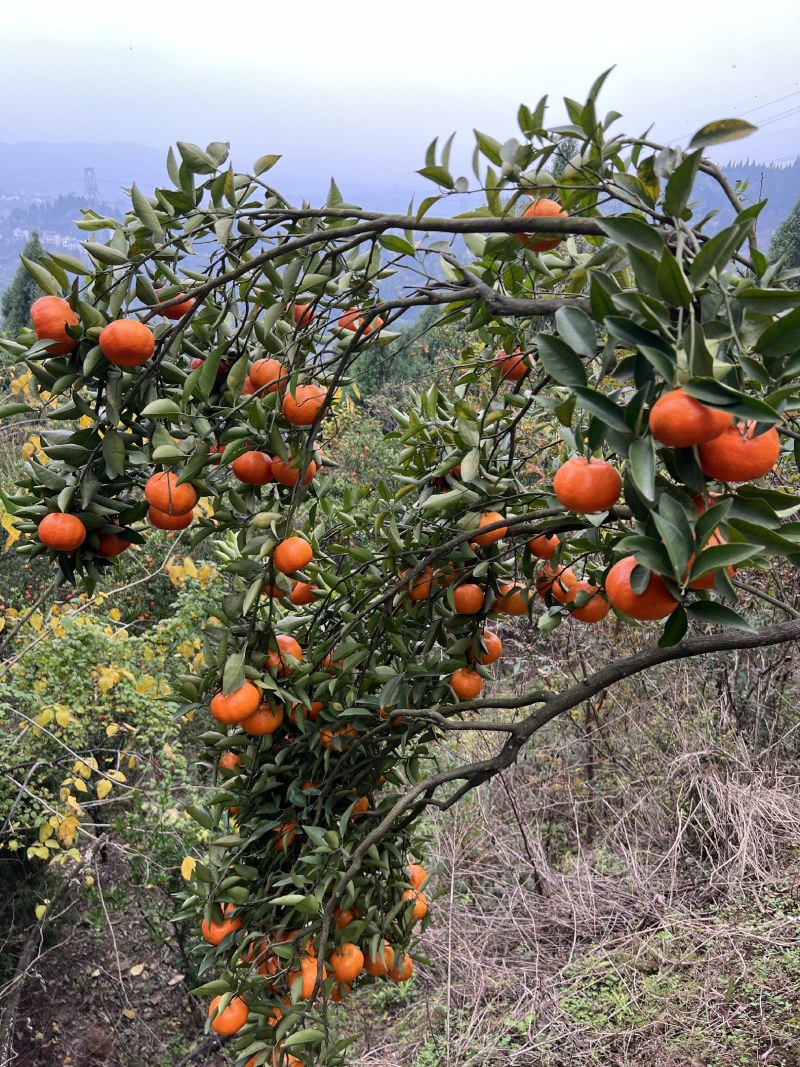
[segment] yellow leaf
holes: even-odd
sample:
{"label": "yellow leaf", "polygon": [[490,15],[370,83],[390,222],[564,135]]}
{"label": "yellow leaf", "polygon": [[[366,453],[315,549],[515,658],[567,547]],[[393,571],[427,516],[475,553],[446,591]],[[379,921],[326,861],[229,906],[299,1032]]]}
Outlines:
{"label": "yellow leaf", "polygon": [[128,759],[127,764],[129,770],[135,769],[137,765],[137,760],[135,756],[131,755]]}
{"label": "yellow leaf", "polygon": [[181,866],[181,874],[185,881],[190,881],[193,875],[196,865],[196,860],[190,856],[186,856],[183,860]]}
{"label": "yellow leaf", "polygon": [[77,721],[66,708],[59,707],[55,714],[55,719],[59,726],[64,727]]}
{"label": "yellow leaf", "polygon": [[126,778],[124,774],[120,771],[115,769],[111,769],[106,772],[106,776],[110,779],[114,781],[123,783],[126,782]]}
{"label": "yellow leaf", "polygon": [[167,743],[165,743],[162,750],[165,757],[172,762],[175,762],[176,758],[176,755],[172,747]]}
{"label": "yellow leaf", "polygon": [[3,511],[1,523],[8,535],[6,545],[6,549],[11,548],[19,538],[20,534],[16,526],[14,517],[7,512]]}
{"label": "yellow leaf", "polygon": [[78,826],[78,821],[75,816],[71,815],[65,818],[60,824],[57,831],[59,839],[68,847],[72,844],[73,839]]}
{"label": "yellow leaf", "polygon": [[76,778],[73,784],[76,790],[85,793],[88,791],[87,787],[84,781],[80,778]]}
{"label": "yellow leaf", "polygon": [[178,564],[172,564],[167,570],[168,577],[173,585],[177,587],[181,585],[185,577],[186,573],[184,567]]}
{"label": "yellow leaf", "polygon": [[48,684],[47,679],[42,678],[33,683],[33,689],[37,692],[41,693],[46,689]]}
{"label": "yellow leaf", "polygon": [[47,904],[40,904],[35,907],[35,915],[37,920],[40,921],[43,919],[47,911]]}
{"label": "yellow leaf", "polygon": [[134,965],[129,969],[129,974],[134,977],[138,977],[144,972],[145,966],[142,962],[138,964]]}
{"label": "yellow leaf", "polygon": [[82,415],[78,421],[79,426],[84,429],[92,426],[94,421],[90,416],[86,415]]}
{"label": "yellow leaf", "polygon": [[186,556],[184,559],[184,566],[186,573],[193,578],[198,578],[198,571],[193,561],[190,557]]}
{"label": "yellow leaf", "polygon": [[49,822],[48,823],[41,825],[38,832],[39,841],[42,843],[46,842],[54,833],[54,828]]}
{"label": "yellow leaf", "polygon": [[73,768],[74,773],[78,774],[83,778],[88,779],[91,775],[92,768],[89,766],[87,762],[81,761],[77,761]]}
{"label": "yellow leaf", "polygon": [[30,846],[27,850],[27,856],[29,859],[34,857],[46,860],[49,859],[50,852],[45,846],[40,844],[41,845]]}
{"label": "yellow leaf", "polygon": [[132,1020],[136,1018],[136,1010],[132,1008],[126,1008],[122,1010],[122,1014],[126,1019]]}
{"label": "yellow leaf", "polygon": [[112,620],[116,621],[120,621],[121,617],[121,614],[118,608],[112,608],[109,612],[109,616]]}
{"label": "yellow leaf", "polygon": [[96,786],[96,792],[99,799],[103,799],[112,791],[112,783],[106,779],[101,779]]}
{"label": "yellow leaf", "polygon": [[53,708],[48,706],[42,709],[42,710],[38,715],[34,717],[34,721],[39,725],[43,727],[49,726],[54,721],[54,712]]}
{"label": "yellow leaf", "polygon": [[119,726],[113,722],[106,727],[106,736],[110,738],[115,736],[120,730]]}

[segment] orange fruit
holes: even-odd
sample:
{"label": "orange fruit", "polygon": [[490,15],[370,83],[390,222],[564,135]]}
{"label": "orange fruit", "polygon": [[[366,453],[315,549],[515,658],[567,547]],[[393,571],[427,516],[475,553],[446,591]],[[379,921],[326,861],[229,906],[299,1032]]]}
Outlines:
{"label": "orange fruit", "polygon": [[336,982],[333,987],[331,993],[331,1001],[334,1003],[341,1003],[344,999],[351,991],[351,987],[348,983],[340,982]]}
{"label": "orange fruit", "polygon": [[347,909],[343,910],[337,905],[333,910],[332,917],[335,924],[339,930],[346,928],[354,920],[354,911]]}
{"label": "orange fruit", "polygon": [[364,814],[369,810],[369,798],[366,796],[360,796],[354,804],[352,813],[354,817]]}
{"label": "orange fruit", "polygon": [[526,587],[514,582],[506,581],[500,581],[498,591],[498,597],[493,610],[512,616],[518,616],[526,613],[530,592]]}
{"label": "orange fruit", "polygon": [[212,919],[210,923],[203,920],[201,927],[202,935],[206,941],[213,945],[219,945],[228,934],[237,930],[243,926],[240,918],[226,918],[234,909],[234,904],[227,904],[223,909],[223,919],[220,923]]}
{"label": "orange fruit", "polygon": [[579,456],[574,456],[563,464],[556,473],[553,480],[553,490],[559,502],[573,512],[590,513],[605,511],[616,503],[620,496],[622,488],[622,482],[619,474],[610,462]]}
{"label": "orange fruit", "polygon": [[600,588],[583,579],[577,581],[570,589],[568,595],[568,603],[573,601],[579,592],[587,592],[591,597],[584,606],[569,608],[571,616],[581,622],[589,624],[600,622],[608,613],[611,607],[608,601],[602,594]]}
{"label": "orange fruit", "polygon": [[[360,308],[355,308],[346,312],[339,318],[338,322],[339,328],[353,332],[355,332],[360,329],[365,320]],[[367,336],[383,327],[383,321],[380,317],[376,317],[368,325],[364,326],[363,335]]]}
{"label": "orange fruit", "polygon": [[749,422],[745,425],[732,424],[715,438],[699,445],[698,450],[701,468],[707,476],[723,482],[747,482],[766,475],[776,465],[780,451],[780,437],[774,426],[762,434],[754,437],[755,423]]}
{"label": "orange fruit", "polygon": [[241,728],[247,733],[253,736],[265,736],[274,733],[282,723],[284,716],[283,706],[278,705],[273,709],[267,701],[262,701],[253,714],[241,721]]}
{"label": "orange fruit", "polygon": [[242,396],[254,394],[257,390],[249,375],[245,377],[245,379],[241,391]]}
{"label": "orange fruit", "polygon": [[[411,581],[410,597],[413,602],[417,602],[428,598],[432,595],[433,581],[433,569],[429,567]],[[407,572],[403,570],[402,577],[405,577]]]}
{"label": "orange fruit", "polygon": [[183,515],[192,511],[197,502],[197,494],[189,482],[178,485],[178,475],[173,472],[161,472],[152,475],[145,484],[144,496],[149,505],[156,510],[171,516]]}
{"label": "orange fruit", "polygon": [[[195,305],[196,301],[192,298],[188,298],[161,310],[161,314],[166,318],[172,320],[177,320],[181,318]],[[178,297],[184,297],[185,293],[181,293],[170,299],[175,299]]]}
{"label": "orange fruit", "polygon": [[381,977],[388,973],[394,962],[395,952],[391,945],[385,939],[382,944],[378,946],[377,952],[374,956],[368,951],[365,956],[364,968],[367,973],[374,977]]}
{"label": "orange fruit", "polygon": [[502,642],[499,636],[487,628],[481,632],[480,636],[483,647],[481,654],[481,664],[488,665],[498,660],[502,654]]}
{"label": "orange fruit", "polygon": [[606,595],[616,609],[631,618],[642,621],[653,621],[661,619],[670,614],[678,604],[670,592],[663,579],[657,573],[651,573],[646,590],[639,595],[631,587],[630,576],[637,563],[635,556],[628,556],[615,563],[607,574],[604,585]]}
{"label": "orange fruit", "polygon": [[343,943],[336,948],[328,958],[328,963],[334,975],[339,982],[348,983],[353,982],[363,970],[364,964],[364,955],[357,945],[350,943]]}
{"label": "orange fruit", "polygon": [[246,452],[233,461],[231,468],[235,476],[243,483],[255,486],[261,486],[273,481],[273,467],[271,457],[257,450]]}
{"label": "orange fruit", "polygon": [[147,518],[151,525],[157,528],[167,530],[179,530],[187,528],[193,522],[193,515],[191,511],[178,515],[171,515],[150,506],[147,514]]}
{"label": "orange fruit", "polygon": [[529,369],[526,356],[522,354],[519,348],[516,348],[513,354],[509,355],[502,349],[498,351],[494,358],[494,366],[499,369],[502,379],[516,382],[522,378],[528,373]]}
{"label": "orange fruit", "polygon": [[297,820],[292,818],[290,821],[275,828],[274,831],[278,836],[272,847],[273,852],[285,851],[292,846],[295,840]]}
{"label": "orange fruit", "polygon": [[559,603],[565,603],[577,582],[577,577],[571,569],[565,566],[554,568],[547,562],[537,576],[535,582],[538,593],[544,598],[548,593]]}
{"label": "orange fruit", "polygon": [[316,385],[298,385],[293,396],[289,391],[285,395],[282,406],[282,412],[287,421],[293,425],[304,426],[312,425],[325,410],[327,391]]}
{"label": "orange fruit", "polygon": [[409,864],[407,868],[409,875],[409,880],[414,890],[419,889],[428,876],[428,872],[420,864]]}
{"label": "orange fruit", "polygon": [[406,981],[410,979],[413,973],[413,961],[409,955],[404,954],[401,961],[396,962],[388,971],[389,978],[398,983]]}
{"label": "orange fruit", "polygon": [[467,667],[462,667],[455,670],[450,676],[450,685],[455,695],[462,701],[467,701],[475,699],[480,695],[483,684],[483,679],[474,669]]}
{"label": "orange fruit", "polygon": [[456,587],[453,593],[453,602],[456,613],[461,614],[475,614],[481,611],[485,602],[485,592],[475,583],[465,583]]}
{"label": "orange fruit", "polygon": [[76,348],[79,342],[67,334],[66,326],[78,326],[80,321],[66,299],[52,295],[46,295],[38,299],[31,305],[30,315],[37,340],[51,340],[55,342],[47,350],[47,355],[58,356],[68,354]]}
{"label": "orange fruit", "polygon": [[226,695],[221,692],[216,694],[210,702],[210,707],[213,717],[222,723],[229,724],[239,723],[254,713],[261,702],[261,692],[251,681],[245,681],[242,686]]}
{"label": "orange fruit", "polygon": [[424,894],[414,888],[403,891],[403,900],[407,902],[414,901],[413,912],[413,917],[414,921],[418,921],[424,918],[428,911],[427,899]]}
{"label": "orange fruit", "polygon": [[[275,481],[288,487],[295,487],[300,477],[299,459],[295,459],[292,463],[288,463],[276,456],[272,460],[272,473]],[[309,484],[318,470],[317,464],[312,460],[305,469],[303,480],[304,485]]]}
{"label": "orange fruit", "polygon": [[218,766],[220,770],[229,773],[235,773],[242,764],[241,757],[235,753],[229,750],[222,754],[218,760]]}
{"label": "orange fruit", "polygon": [[284,390],[289,373],[285,367],[280,361],[270,358],[264,358],[255,361],[250,368],[247,376],[252,384],[253,391],[258,390],[265,394]]}
{"label": "orange fruit", "polygon": [[[533,218],[566,217],[567,213],[555,202],[545,198],[533,201],[522,213],[522,217]],[[548,237],[544,236],[537,237],[529,234],[517,233],[516,238],[523,247],[536,252],[542,252],[554,249],[562,242],[563,238],[559,236]]]}
{"label": "orange fruit", "polygon": [[291,311],[296,324],[301,330],[310,327],[315,320],[315,318],[311,304],[303,304],[297,303],[287,305],[287,311]]}
{"label": "orange fruit", "polygon": [[359,733],[351,726],[336,728],[335,730],[330,727],[323,727],[320,731],[320,742],[324,748],[338,752],[346,752],[351,748],[351,744],[346,739],[356,739]]}
{"label": "orange fruit", "polygon": [[116,319],[104,328],[99,335],[98,343],[105,358],[114,365],[125,368],[130,368],[143,365],[153,353],[155,345],[154,335],[148,327],[136,319]]}
{"label": "orange fruit", "polygon": [[[694,590],[712,590],[716,588],[716,571],[711,571],[694,580],[688,584],[688,588]],[[719,530],[715,530],[706,543],[705,548],[710,547],[727,544],[726,540],[722,535]],[[685,579],[691,569],[696,557],[694,552],[688,561]],[[735,572],[733,566],[727,566],[728,575],[732,578]]]}
{"label": "orange fruit", "polygon": [[267,655],[266,668],[271,671],[277,668],[279,677],[285,677],[293,672],[296,665],[291,663],[286,657],[291,657],[299,663],[303,658],[303,650],[297,641],[289,635],[280,633],[276,635],[275,640],[278,650],[270,650]]}
{"label": "orange fruit", "polygon": [[278,543],[272,554],[273,565],[282,573],[291,574],[301,570],[309,564],[313,557],[313,550],[311,545],[303,539],[297,536],[292,536]]}
{"label": "orange fruit", "polygon": [[652,436],[661,443],[673,447],[688,447],[706,442],[716,437],[732,424],[733,416],[729,413],[708,407],[689,395],[681,387],[662,394],[652,407],[649,417],[649,426]]}
{"label": "orange fruit", "polygon": [[131,547],[131,543],[115,533],[109,534],[100,534],[98,537],[98,544],[97,553],[107,558],[114,558]]}
{"label": "orange fruit", "polygon": [[315,599],[314,592],[316,588],[312,583],[308,583],[296,581],[293,586],[290,596],[291,603],[297,606],[302,606],[314,603]]}
{"label": "orange fruit", "polygon": [[[482,547],[486,547],[502,539],[507,533],[507,526],[502,526],[484,534],[474,536],[474,541]],[[478,529],[495,523],[502,520],[503,516],[497,512],[492,511],[483,513],[480,517],[478,525]]]}
{"label": "orange fruit", "polygon": [[[240,997],[233,997],[226,1008],[220,1012],[211,1020],[211,1026],[214,1031],[224,1036],[228,1036],[238,1032],[247,1022],[248,1014],[248,1008],[246,1002]],[[217,996],[212,999],[209,1009],[209,1018],[213,1015],[222,997]]]}
{"label": "orange fruit", "polygon": [[[317,984],[318,960],[314,957],[305,957],[300,964],[300,968],[289,972],[287,978],[287,985],[291,988],[297,979],[301,979],[300,998],[305,999],[310,999]],[[322,971],[322,980],[327,979],[327,971],[323,964]]]}
{"label": "orange fruit", "polygon": [[540,535],[528,541],[528,546],[533,556],[548,561],[552,558],[560,543],[559,538],[555,535],[550,536]]}
{"label": "orange fruit", "polygon": [[87,533],[85,525],[77,516],[58,512],[54,512],[46,515],[39,523],[37,535],[41,543],[54,551],[72,553],[85,541]]}

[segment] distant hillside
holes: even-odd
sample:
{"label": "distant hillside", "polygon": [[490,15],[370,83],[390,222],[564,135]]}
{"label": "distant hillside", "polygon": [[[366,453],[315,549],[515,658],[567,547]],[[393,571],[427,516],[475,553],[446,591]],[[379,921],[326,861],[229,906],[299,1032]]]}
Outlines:
{"label": "distant hillside", "polygon": [[166,178],[166,152],[130,142],[110,143],[76,142],[58,143],[32,141],[13,144],[0,144],[0,196],[20,195],[28,199],[39,197],[53,199],[62,194],[79,194],[84,192],[84,168],[94,168],[100,199],[113,202],[121,200],[120,189],[134,181],[145,189],[164,182]]}
{"label": "distant hillside", "polygon": [[[773,233],[792,210],[800,197],[800,157],[788,166],[779,166],[748,161],[726,164],[722,169],[731,185],[747,182],[747,189],[741,194],[746,206],[764,199],[768,200],[759,217],[758,224],[759,243],[765,250]],[[709,227],[709,232],[722,226],[732,217],[732,210],[716,182],[711,178],[701,175],[696,186],[697,193],[704,199],[706,211],[716,207],[720,212],[719,219]]]}

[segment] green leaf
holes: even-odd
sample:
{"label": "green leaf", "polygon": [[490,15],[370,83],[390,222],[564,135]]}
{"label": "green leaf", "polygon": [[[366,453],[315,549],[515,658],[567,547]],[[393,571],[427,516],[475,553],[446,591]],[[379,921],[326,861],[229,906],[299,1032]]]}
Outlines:
{"label": "green leaf", "polygon": [[617,244],[623,247],[630,245],[659,256],[664,251],[664,241],[659,231],[649,225],[641,218],[637,216],[618,216],[610,218],[601,218],[597,220],[600,229],[604,232]]}
{"label": "green leaf", "polygon": [[745,137],[756,131],[757,127],[742,119],[736,118],[716,120],[703,126],[694,134],[689,143],[689,149],[704,147],[740,139]]}
{"label": "green leaf", "polygon": [[100,263],[114,266],[128,264],[128,258],[126,254],[108,245],[88,242],[81,242],[81,245],[93,259]]}
{"label": "green leaf", "polygon": [[618,551],[627,555],[634,555],[638,563],[650,570],[660,574],[672,574],[672,565],[668,554],[663,543],[652,538],[641,535],[630,535],[620,540],[615,547]]}
{"label": "green leaf", "polygon": [[43,291],[51,295],[61,296],[62,288],[58,282],[49,271],[38,262],[21,255],[20,259],[25,269]]}
{"label": "green leaf", "polygon": [[759,548],[751,544],[734,543],[721,545],[713,545],[700,552],[692,566],[690,574],[690,581],[710,572],[726,567],[735,565],[751,558],[759,553]]}
{"label": "green leaf", "polygon": [[658,642],[658,647],[669,647],[677,643],[685,636],[688,626],[688,619],[686,611],[682,605],[678,605],[666,621],[661,637]]}
{"label": "green leaf", "polygon": [[774,424],[780,421],[781,416],[769,405],[763,401],[738,391],[711,378],[691,378],[683,387],[687,394],[700,401],[729,412],[743,419],[755,420],[764,423]]}
{"label": "green leaf", "polygon": [[237,689],[241,688],[245,680],[244,664],[246,649],[242,649],[241,651],[231,654],[226,661],[223,673],[223,681],[222,686],[223,694],[226,695]]}
{"label": "green leaf", "polygon": [[87,264],[78,258],[65,253],[48,252],[48,257],[57,264],[69,272],[80,275],[91,275],[91,271]]}
{"label": "green leaf", "polygon": [[258,176],[272,169],[282,157],[280,154],[266,154],[258,158],[254,165],[254,175]]}
{"label": "green leaf", "polygon": [[561,338],[576,352],[580,355],[589,358],[594,357],[597,349],[597,336],[594,324],[590,317],[581,309],[576,307],[561,307],[556,311],[555,318],[556,327]]}
{"label": "green leaf", "polygon": [[463,482],[472,482],[478,473],[480,467],[481,453],[479,448],[472,448],[464,457],[461,462],[461,472],[460,477]]}
{"label": "green leaf", "polygon": [[163,229],[154,209],[148,198],[142,193],[134,182],[131,188],[131,199],[134,212],[139,219],[147,228],[152,233],[159,238],[163,237]]}
{"label": "green leaf", "polygon": [[729,261],[734,252],[742,245],[747,231],[763,205],[759,204],[745,210],[739,215],[731,226],[721,231],[706,241],[695,258],[690,268],[690,274],[695,285],[700,285],[705,281],[712,270],[720,271]]}
{"label": "green leaf", "polygon": [[667,213],[677,217],[683,217],[687,204],[701,160],[701,151],[699,150],[687,156],[675,170],[667,182],[664,197],[664,206]]}
{"label": "green leaf", "polygon": [[800,291],[794,290],[787,290],[750,288],[736,295],[736,299],[743,307],[763,315],[775,315],[800,307]]}
{"label": "green leaf", "polygon": [[192,173],[211,174],[217,169],[217,165],[211,156],[197,145],[189,143],[178,141],[177,144],[183,163]]}
{"label": "green leaf", "polygon": [[0,419],[34,411],[34,408],[27,404],[19,402],[12,402],[0,406]]}
{"label": "green leaf", "polygon": [[502,146],[496,139],[475,129],[474,132],[477,144],[481,152],[493,163],[497,166],[502,166],[502,160],[500,152]]}
{"label": "green leaf", "polygon": [[175,401],[165,398],[159,398],[146,406],[140,413],[142,417],[149,418],[177,418],[181,417],[182,413],[181,409]]}
{"label": "green leaf", "polygon": [[656,282],[661,296],[670,305],[685,308],[690,305],[692,298],[692,292],[677,261],[668,248],[662,253],[656,275]]}
{"label": "green leaf", "polygon": [[585,369],[579,357],[565,341],[552,335],[540,334],[537,339],[537,345],[539,361],[546,371],[558,384],[571,387],[586,386],[588,381]]}
{"label": "green leaf", "polygon": [[377,239],[382,247],[389,251],[405,255],[415,255],[415,246],[405,239],[393,234],[384,234]]}
{"label": "green leaf", "polygon": [[800,347],[800,307],[780,317],[764,330],[755,343],[755,347],[765,358],[772,359],[797,351]]}
{"label": "green leaf", "polygon": [[426,178],[441,186],[451,190],[456,186],[453,177],[444,167],[438,166],[428,166],[417,171],[417,173]]}
{"label": "green leaf", "polygon": [[718,603],[711,601],[698,601],[686,606],[686,610],[689,617],[706,624],[739,629],[752,633],[756,632],[749,622],[736,612]]}
{"label": "green leaf", "polygon": [[575,388],[575,394],[578,407],[588,411],[605,424],[618,432],[630,436],[630,431],[621,409],[611,400],[603,394],[589,388]]}
{"label": "green leaf", "polygon": [[646,438],[638,438],[631,443],[628,454],[628,458],[631,476],[638,493],[646,504],[651,505],[655,504],[655,459],[651,437]]}
{"label": "green leaf", "polygon": [[309,1044],[320,1045],[325,1038],[325,1032],[317,1028],[305,1028],[294,1032],[283,1040],[280,1045],[287,1048]]}
{"label": "green leaf", "polygon": [[122,435],[112,428],[106,432],[101,447],[102,455],[108,472],[111,477],[118,477],[124,474],[125,466],[125,444]]}

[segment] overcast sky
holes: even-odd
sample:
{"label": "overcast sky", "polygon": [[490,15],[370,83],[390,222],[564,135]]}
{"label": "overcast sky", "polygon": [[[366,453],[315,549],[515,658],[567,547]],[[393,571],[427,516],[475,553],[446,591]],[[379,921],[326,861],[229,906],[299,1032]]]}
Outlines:
{"label": "overcast sky", "polygon": [[618,1],[604,9],[597,1],[559,3],[415,0],[335,0],[196,2],[93,0],[40,0],[6,6],[0,14],[0,140],[133,141],[163,150],[177,139],[203,143],[216,139],[232,141],[238,165],[245,166],[263,152],[283,153],[287,174],[362,176],[378,185],[401,185],[419,165],[429,140],[455,131],[466,155],[474,125],[502,139],[514,134],[517,105],[550,93],[553,120],[561,118],[560,98],[565,94],[582,99],[598,72],[617,64],[601,96],[601,110],[614,108],[625,115],[620,127],[633,134],[655,122],[654,136],[667,140],[685,139],[706,121],[743,114],[764,129],[750,139],[718,150],[718,157],[785,161],[800,153],[800,1],[674,0],[664,4]]}

